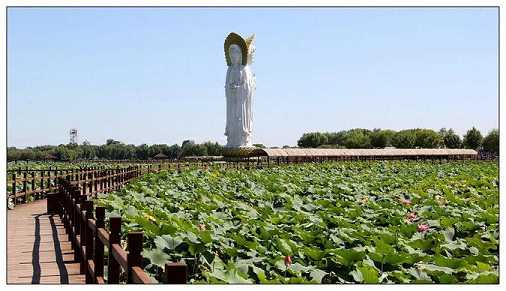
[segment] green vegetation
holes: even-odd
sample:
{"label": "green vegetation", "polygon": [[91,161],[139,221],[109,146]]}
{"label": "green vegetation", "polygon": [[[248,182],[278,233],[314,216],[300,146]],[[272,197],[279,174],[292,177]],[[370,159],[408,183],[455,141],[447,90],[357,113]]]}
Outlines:
{"label": "green vegetation", "polygon": [[9,147],[7,151],[7,157],[8,161],[21,160],[47,160],[72,161],[80,159],[85,159],[90,160],[97,159],[120,160],[144,160],[151,159],[158,154],[162,153],[170,159],[175,159],[187,156],[194,156],[221,155],[223,147],[217,143],[207,142],[201,144],[197,144],[189,140],[184,141],[181,146],[175,144],[170,146],[165,144],[160,144],[148,145],[144,144],[137,146],[130,144],[126,144],[112,139],[108,139],[105,145],[92,145],[86,142],[81,145],[70,144],[55,146],[43,146],[31,147],[24,149],[17,149],[13,147]]}
{"label": "green vegetation", "polygon": [[443,128],[439,132],[443,139],[444,145],[448,148],[462,148],[462,141],[459,135],[456,134],[453,130],[454,129],[445,130],[447,129]]}
{"label": "green vegetation", "polygon": [[474,127],[468,131],[464,137],[463,142],[464,147],[467,148],[474,149],[478,149],[481,145],[483,137],[482,136],[479,130],[478,130]]}
{"label": "green vegetation", "polygon": [[498,165],[494,162],[454,162],[444,163],[393,161],[383,162],[377,161],[290,165],[275,168],[229,171],[212,168],[208,170],[193,169],[179,173],[163,171],[156,174],[148,174],[133,182],[120,191],[98,198],[98,204],[107,207],[107,214],[121,214],[124,222],[123,231],[142,230],[147,237],[143,254],[150,262],[145,268],[155,276],[167,260],[184,260],[189,266],[191,283],[343,283],[347,282],[380,283],[498,283],[499,212]]}
{"label": "green vegetation", "polygon": [[481,133],[474,127],[464,136],[463,140],[451,129],[442,128],[439,132],[429,129],[409,129],[397,131],[385,129],[377,129],[371,130],[358,128],[345,131],[325,133],[320,132],[304,133],[297,143],[299,147],[308,148],[382,148],[392,146],[398,148],[470,148],[478,150],[482,148],[486,151],[497,154],[499,143],[497,130],[491,131],[492,137],[487,140],[487,144],[483,143]]}
{"label": "green vegetation", "polygon": [[497,129],[493,129],[482,141],[483,149],[487,151],[498,155],[499,153],[499,132]]}
{"label": "green vegetation", "polygon": [[[386,147],[407,148],[469,148],[486,151],[491,154],[498,155],[499,151],[499,135],[498,130],[491,130],[489,138],[483,138],[480,132],[473,127],[462,139],[451,129],[442,128],[439,132],[428,129],[411,129],[396,131],[385,129],[377,129],[371,130],[358,128],[345,131],[323,133],[319,132],[306,133],[298,140],[297,145],[303,148],[382,148]],[[223,152],[223,146],[215,142],[206,142],[199,145],[190,140],[183,141],[182,145],[175,144],[170,146],[165,144],[156,144],[152,145],[142,144],[138,146],[123,143],[109,138],[104,145],[95,145],[85,142],[81,145],[71,144],[62,144],[58,146],[41,146],[18,149],[14,147],[7,147],[7,161],[24,160],[48,160],[67,161],[100,159],[101,160],[144,160],[153,159],[157,154],[162,154],[169,159],[177,159],[190,156],[221,156]],[[253,146],[260,148],[266,148],[264,144],[254,144]],[[281,148],[291,148],[288,144]]]}

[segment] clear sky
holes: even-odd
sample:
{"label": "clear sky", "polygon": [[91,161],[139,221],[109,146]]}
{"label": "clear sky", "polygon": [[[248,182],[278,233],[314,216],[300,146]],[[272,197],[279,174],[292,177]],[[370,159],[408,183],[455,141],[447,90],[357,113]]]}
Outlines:
{"label": "clear sky", "polygon": [[8,8],[8,145],[21,147],[34,145],[67,143],[69,128],[78,128],[80,143],[85,139],[94,144],[101,144],[110,138],[133,144],[180,143],[186,138],[200,142],[210,140],[224,144],[225,110],[224,84],[226,67],[223,51],[223,42],[228,33],[233,31],[245,36],[256,33],[256,57],[253,67],[257,80],[257,90],[253,102],[253,142],[271,146],[294,145],[302,133],[312,131],[337,131],[356,127],[401,129],[419,127],[437,129],[442,127],[453,128],[461,135],[473,125],[485,133],[498,126],[498,10],[492,8],[241,8]]}

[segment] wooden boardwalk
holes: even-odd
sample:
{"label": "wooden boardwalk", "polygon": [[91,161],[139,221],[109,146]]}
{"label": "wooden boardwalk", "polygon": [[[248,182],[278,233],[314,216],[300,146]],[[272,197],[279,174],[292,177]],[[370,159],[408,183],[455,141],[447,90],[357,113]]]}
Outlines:
{"label": "wooden boardwalk", "polygon": [[46,200],[38,200],[27,204],[17,205],[14,210],[8,210],[7,233],[8,240],[7,247],[7,284],[85,284],[85,275],[80,273],[79,263],[74,261],[74,254],[59,215],[50,215],[46,213]]}

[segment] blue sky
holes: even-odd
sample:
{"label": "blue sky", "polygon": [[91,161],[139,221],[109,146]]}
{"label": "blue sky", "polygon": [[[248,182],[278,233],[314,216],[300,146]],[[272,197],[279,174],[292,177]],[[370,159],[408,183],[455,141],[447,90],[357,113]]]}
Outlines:
{"label": "blue sky", "polygon": [[180,8],[8,8],[8,146],[23,146],[68,143],[68,129],[75,127],[79,130],[79,140],[101,145],[108,137],[134,144],[181,143],[185,138],[200,142],[210,140],[224,143],[225,111],[224,85],[226,66],[223,54],[223,41],[229,32],[237,32],[245,36],[256,32],[256,58],[253,67],[257,80],[257,90],[253,103],[253,142],[271,146],[294,145],[302,133],[312,131],[335,131],[357,127],[366,128],[453,128],[461,134],[474,125],[484,133],[498,126],[498,51],[497,10],[493,8]]}

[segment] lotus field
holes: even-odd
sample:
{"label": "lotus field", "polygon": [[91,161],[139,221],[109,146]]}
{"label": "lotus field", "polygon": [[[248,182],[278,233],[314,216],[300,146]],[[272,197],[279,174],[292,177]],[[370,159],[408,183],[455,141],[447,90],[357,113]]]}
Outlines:
{"label": "lotus field", "polygon": [[470,283],[498,283],[499,196],[498,165],[494,162],[463,161],[442,163],[410,161],[371,161],[289,165],[271,168],[243,170],[191,169],[180,173],[164,171],[140,177],[118,192],[96,198],[99,205],[106,206],[108,215],[120,214],[123,218],[123,232],[142,230],[146,237],[144,246],[145,268],[156,279],[166,261],[186,261],[192,283]]}

